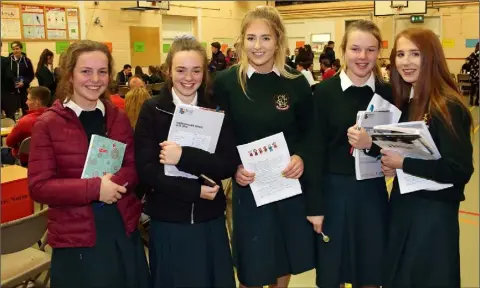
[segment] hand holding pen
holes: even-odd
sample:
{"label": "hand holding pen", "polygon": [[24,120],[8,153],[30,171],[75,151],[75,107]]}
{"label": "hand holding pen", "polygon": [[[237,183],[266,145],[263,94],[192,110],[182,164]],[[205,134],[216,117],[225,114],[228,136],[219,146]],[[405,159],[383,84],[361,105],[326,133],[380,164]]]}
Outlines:
{"label": "hand holding pen", "polygon": [[122,186],[117,184],[110,180],[113,175],[109,173],[101,177],[101,185],[100,190],[99,201],[104,202],[100,205],[103,206],[105,202],[107,204],[112,204],[116,202],[122,198],[122,194],[127,192],[126,186],[128,185],[128,182],[126,183]]}

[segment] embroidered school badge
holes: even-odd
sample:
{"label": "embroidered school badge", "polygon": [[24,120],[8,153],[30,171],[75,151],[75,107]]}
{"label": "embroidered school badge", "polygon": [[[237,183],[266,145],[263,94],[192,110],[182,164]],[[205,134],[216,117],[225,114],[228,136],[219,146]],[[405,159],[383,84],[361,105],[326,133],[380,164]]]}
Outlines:
{"label": "embroidered school badge", "polygon": [[288,96],[289,95],[283,94],[281,95],[274,95],[274,97],[273,98],[276,109],[282,111],[288,110],[290,106],[290,100]]}

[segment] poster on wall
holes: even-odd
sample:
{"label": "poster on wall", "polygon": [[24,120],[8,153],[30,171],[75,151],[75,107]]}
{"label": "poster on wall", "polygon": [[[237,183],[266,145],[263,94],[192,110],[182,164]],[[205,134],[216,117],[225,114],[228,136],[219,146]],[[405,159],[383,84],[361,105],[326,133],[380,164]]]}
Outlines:
{"label": "poster on wall", "polygon": [[66,9],[68,28],[68,35],[70,40],[79,40],[80,38],[79,33],[78,12],[77,8],[68,8]]}
{"label": "poster on wall", "polygon": [[48,39],[57,40],[66,40],[67,38],[66,30],[47,30],[47,37]]}
{"label": "poster on wall", "polygon": [[66,17],[65,8],[59,7],[46,7],[46,16],[47,26],[46,24],[47,30],[47,38],[54,40],[67,40],[67,22]]}
{"label": "poster on wall", "polygon": [[65,8],[57,7],[46,7],[47,25],[47,29],[57,29],[66,30],[66,23]]}
{"label": "poster on wall", "polygon": [[22,37],[21,33],[20,16],[20,10],[19,6],[1,4],[1,39],[21,39]]}
{"label": "poster on wall", "polygon": [[23,34],[24,39],[45,39],[44,12],[44,7],[40,6],[26,5],[22,5]]}

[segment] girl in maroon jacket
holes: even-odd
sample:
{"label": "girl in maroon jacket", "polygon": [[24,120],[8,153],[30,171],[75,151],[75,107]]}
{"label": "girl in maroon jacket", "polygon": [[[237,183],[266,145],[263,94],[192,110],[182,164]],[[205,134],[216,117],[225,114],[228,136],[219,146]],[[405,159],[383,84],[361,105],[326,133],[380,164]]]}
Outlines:
{"label": "girl in maroon jacket", "polygon": [[[150,288],[149,273],[143,246],[136,228],[141,211],[141,204],[133,192],[137,182],[137,176],[135,168],[132,130],[128,118],[107,100],[109,95],[107,89],[108,84],[112,79],[113,62],[111,54],[105,45],[94,41],[85,40],[74,43],[70,46],[62,66],[64,73],[57,91],[58,101],[41,116],[33,127],[28,176],[31,196],[34,200],[49,205],[48,222],[48,242],[53,248],[51,271],[51,286],[57,288],[85,288],[94,287],[117,288]],[[80,179],[87,154],[90,140],[93,133],[128,144],[121,169],[115,175],[107,174],[100,178]]]}

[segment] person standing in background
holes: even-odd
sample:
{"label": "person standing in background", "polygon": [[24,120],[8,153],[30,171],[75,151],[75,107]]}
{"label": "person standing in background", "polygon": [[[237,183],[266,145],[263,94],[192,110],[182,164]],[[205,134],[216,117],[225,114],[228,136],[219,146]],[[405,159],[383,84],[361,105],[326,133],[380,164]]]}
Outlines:
{"label": "person standing in background", "polygon": [[[14,77],[11,70],[9,68],[9,58],[1,55],[1,61],[0,65],[1,71],[1,83],[0,87],[1,91],[0,98],[1,96],[1,108],[2,110],[8,118],[14,119],[15,115],[15,111],[17,106],[16,104],[15,97],[9,95],[10,88],[13,89]],[[0,51],[3,43],[0,39]]]}
{"label": "person standing in background", "polygon": [[55,96],[56,88],[57,84],[55,76],[53,70],[52,72],[53,66],[54,56],[53,52],[48,49],[45,49],[40,56],[35,75],[37,78],[39,86],[47,87],[50,91],[51,95],[51,100],[49,106],[53,103],[53,100]]}
{"label": "person standing in background", "polygon": [[480,55],[479,48],[479,43],[477,42],[475,49],[468,58],[468,60],[470,67],[469,80],[471,84],[470,97],[470,105],[473,106],[479,106],[479,59]]}
{"label": "person standing in background", "polygon": [[26,103],[27,97],[27,92],[31,82],[34,78],[34,73],[33,66],[31,61],[22,50],[24,45],[18,41],[13,41],[10,45],[13,52],[9,54],[10,60],[9,67],[8,67],[13,75],[13,83],[4,83],[7,85],[8,93],[7,97],[10,97],[15,99],[15,109],[21,108],[23,116],[27,113],[28,107]]}
{"label": "person standing in background", "polygon": [[219,42],[214,42],[211,44],[212,56],[209,66],[209,71],[213,73],[224,70],[226,67],[225,57],[221,50],[221,46]]}

